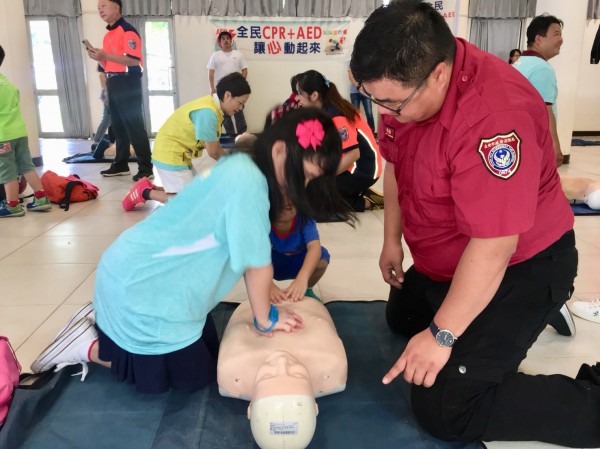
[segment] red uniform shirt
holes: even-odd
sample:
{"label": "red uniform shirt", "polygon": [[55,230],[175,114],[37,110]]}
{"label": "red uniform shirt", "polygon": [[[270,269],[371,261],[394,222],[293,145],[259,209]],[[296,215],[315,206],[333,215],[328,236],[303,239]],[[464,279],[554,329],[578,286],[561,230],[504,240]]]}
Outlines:
{"label": "red uniform shirt", "polygon": [[527,260],[556,241],[573,226],[574,218],[562,189],[556,167],[546,107],[535,89],[524,77],[505,62],[460,39],[456,39],[457,49],[449,89],[441,111],[425,122],[402,124],[389,115],[383,115],[380,127],[380,149],[385,159],[394,164],[402,217],[403,234],[410,249],[417,270],[435,280],[451,280],[460,258],[470,238],[489,238],[519,234],[518,246],[510,261],[510,265]]}
{"label": "red uniform shirt", "polygon": [[127,66],[109,61],[104,61],[104,71],[108,73],[118,73],[141,74],[141,68],[143,65],[141,39],[136,29],[121,17],[120,19],[111,26],[106,27],[108,31],[105,35],[103,41],[103,50],[108,53],[120,56],[128,56],[139,61],[140,66]]}

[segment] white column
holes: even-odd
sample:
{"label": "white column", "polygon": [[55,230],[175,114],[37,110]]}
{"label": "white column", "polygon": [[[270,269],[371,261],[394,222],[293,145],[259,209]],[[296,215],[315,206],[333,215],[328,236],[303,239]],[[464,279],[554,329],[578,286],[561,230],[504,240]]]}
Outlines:
{"label": "white column", "polygon": [[0,68],[0,72],[4,74],[20,91],[20,106],[27,127],[30,152],[36,162],[41,162],[39,146],[39,138],[34,93],[34,81],[33,66],[30,55],[29,40],[22,0],[1,0],[0,5],[0,17],[5,18],[0,27],[0,42],[6,54],[5,60]]}
{"label": "white column", "polygon": [[587,10],[587,1],[537,0],[536,15],[547,13],[555,16],[564,22],[563,33],[564,42],[561,48],[560,54],[549,61],[556,71],[559,92],[557,104],[558,110],[557,126],[562,152],[566,155],[570,153],[572,133],[574,129],[577,92],[582,57],[590,57],[583,54],[582,47],[584,39]]}

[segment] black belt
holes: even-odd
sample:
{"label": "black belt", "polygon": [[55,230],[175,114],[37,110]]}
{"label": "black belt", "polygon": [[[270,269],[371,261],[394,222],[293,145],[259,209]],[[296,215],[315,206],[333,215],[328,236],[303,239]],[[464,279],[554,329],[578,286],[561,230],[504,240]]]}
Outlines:
{"label": "black belt", "polygon": [[126,72],[107,72],[106,74],[106,78],[109,79],[113,77],[122,76],[128,76],[128,73]]}

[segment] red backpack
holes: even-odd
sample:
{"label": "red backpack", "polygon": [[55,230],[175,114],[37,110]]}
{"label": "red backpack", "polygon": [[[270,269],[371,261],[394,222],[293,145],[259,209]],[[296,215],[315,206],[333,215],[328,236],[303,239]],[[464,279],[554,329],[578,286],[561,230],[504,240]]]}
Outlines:
{"label": "red backpack", "polygon": [[18,386],[21,367],[7,338],[0,335],[0,428],[5,420],[8,413],[9,407],[14,389]]}
{"label": "red backpack", "polygon": [[66,177],[61,176],[50,170],[48,170],[42,175],[41,180],[45,191],[51,202],[59,204],[65,211],[69,211],[69,206],[71,202],[81,202],[97,198],[99,190],[99,188],[88,182],[80,179],[78,175],[74,174]]}

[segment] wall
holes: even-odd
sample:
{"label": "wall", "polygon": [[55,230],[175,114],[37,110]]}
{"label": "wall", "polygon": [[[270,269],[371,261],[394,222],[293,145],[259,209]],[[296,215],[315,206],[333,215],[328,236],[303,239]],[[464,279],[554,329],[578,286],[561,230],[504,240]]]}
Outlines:
{"label": "wall", "polygon": [[38,127],[35,109],[35,101],[33,92],[34,78],[28,40],[28,31],[26,25],[22,0],[0,0],[0,17],[10,18],[10,20],[3,20],[0,29],[0,42],[6,54],[5,60],[0,68],[0,72],[6,76],[20,91],[21,110],[27,127],[30,151],[33,158],[38,158],[40,154],[39,148]]}
{"label": "wall", "polygon": [[590,65],[590,53],[596,33],[600,24],[600,20],[592,20],[586,22],[584,35],[582,52],[579,71],[579,79],[576,94],[576,106],[574,120],[574,131],[600,131],[600,64]]}

